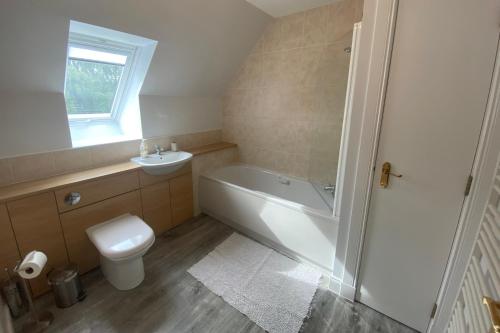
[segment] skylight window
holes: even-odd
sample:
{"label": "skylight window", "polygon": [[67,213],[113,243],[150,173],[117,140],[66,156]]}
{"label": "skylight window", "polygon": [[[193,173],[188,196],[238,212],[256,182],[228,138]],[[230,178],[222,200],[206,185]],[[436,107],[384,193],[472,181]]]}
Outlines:
{"label": "skylight window", "polygon": [[125,65],[127,59],[127,55],[120,54],[108,52],[99,51],[90,49],[84,47],[70,46],[68,52],[68,58],[76,60],[84,60],[104,63],[121,65]]}
{"label": "skylight window", "polygon": [[125,55],[107,52],[97,51],[74,46],[69,46],[65,92],[65,97],[69,119],[100,118],[111,118],[114,108],[116,109],[122,94],[118,93],[118,89],[123,78],[124,69],[128,57]]}
{"label": "skylight window", "polygon": [[135,139],[142,137],[138,96],[157,42],[149,39],[74,21],[71,21],[68,45],[65,86],[64,93],[72,140],[74,147]]}

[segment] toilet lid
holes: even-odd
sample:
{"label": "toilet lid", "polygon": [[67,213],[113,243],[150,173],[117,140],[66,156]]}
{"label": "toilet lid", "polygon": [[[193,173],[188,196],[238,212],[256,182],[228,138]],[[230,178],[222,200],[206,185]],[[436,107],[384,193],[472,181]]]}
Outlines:
{"label": "toilet lid", "polygon": [[125,214],[89,228],[86,231],[89,238],[103,256],[115,260],[131,256],[150,246],[154,241],[154,232],[143,220],[136,216],[128,214]]}

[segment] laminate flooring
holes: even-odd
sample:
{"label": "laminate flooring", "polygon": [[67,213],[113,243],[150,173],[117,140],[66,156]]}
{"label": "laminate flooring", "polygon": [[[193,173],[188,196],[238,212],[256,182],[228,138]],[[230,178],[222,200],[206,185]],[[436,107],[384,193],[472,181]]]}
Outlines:
{"label": "laminate flooring", "polygon": [[[55,307],[52,294],[47,294],[36,301],[37,307],[51,310],[56,319],[47,331],[56,332],[86,333],[91,332],[125,332],[169,332],[176,333],[191,332],[238,333],[255,333],[265,331],[213,293],[187,273],[188,269],[197,262],[235,231],[228,226],[208,216],[204,216],[185,223],[157,238],[155,244],[144,258],[146,276],[144,282],[138,287],[129,291],[117,291],[105,279],[99,269],[92,271],[82,276],[82,281],[87,291],[87,299],[69,308],[61,309]],[[312,301],[311,316],[304,321],[301,331],[318,333],[329,332],[352,332],[367,333],[371,332],[410,333],[415,331],[359,303],[351,303],[337,296],[326,288],[326,279],[324,278]],[[15,321],[16,328],[20,328],[25,316]]]}

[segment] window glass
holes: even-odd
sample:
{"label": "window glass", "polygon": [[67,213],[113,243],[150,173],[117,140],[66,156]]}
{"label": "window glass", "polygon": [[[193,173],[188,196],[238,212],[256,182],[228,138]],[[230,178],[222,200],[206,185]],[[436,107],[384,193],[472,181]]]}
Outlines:
{"label": "window glass", "polygon": [[114,103],[119,83],[123,73],[124,65],[112,64],[72,59],[68,59],[66,79],[65,96],[68,115],[80,115],[85,114],[90,115],[94,114],[99,115],[111,115],[112,108]]}
{"label": "window glass", "polygon": [[65,91],[65,96],[68,115],[85,115],[90,118],[96,118],[110,116],[115,102],[120,81],[122,77],[127,56],[74,47],[69,47],[69,53],[67,67]]}

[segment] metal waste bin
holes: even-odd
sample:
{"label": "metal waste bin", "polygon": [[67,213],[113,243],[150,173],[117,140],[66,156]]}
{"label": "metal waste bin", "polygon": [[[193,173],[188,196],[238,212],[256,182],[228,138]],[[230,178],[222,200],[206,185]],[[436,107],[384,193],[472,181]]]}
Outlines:
{"label": "metal waste bin", "polygon": [[77,264],[71,263],[61,267],[57,268],[51,271],[48,275],[48,283],[52,288],[55,298],[56,305],[61,308],[65,308],[83,300],[86,296],[85,290],[84,290],[78,275],[78,269]]}

